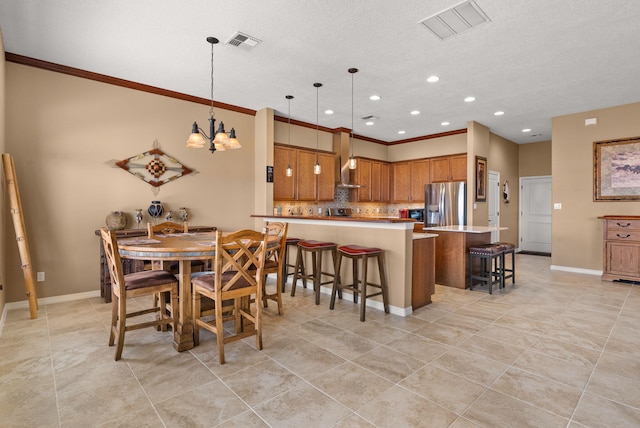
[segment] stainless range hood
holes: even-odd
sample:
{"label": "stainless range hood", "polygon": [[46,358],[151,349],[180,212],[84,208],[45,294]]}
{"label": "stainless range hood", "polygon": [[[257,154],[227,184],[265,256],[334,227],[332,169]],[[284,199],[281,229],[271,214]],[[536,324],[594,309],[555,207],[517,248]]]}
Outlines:
{"label": "stainless range hood", "polygon": [[349,165],[350,147],[349,134],[345,132],[341,132],[334,135],[334,152],[339,155],[338,164],[339,168],[336,187],[338,188],[355,189],[365,187],[351,182]]}

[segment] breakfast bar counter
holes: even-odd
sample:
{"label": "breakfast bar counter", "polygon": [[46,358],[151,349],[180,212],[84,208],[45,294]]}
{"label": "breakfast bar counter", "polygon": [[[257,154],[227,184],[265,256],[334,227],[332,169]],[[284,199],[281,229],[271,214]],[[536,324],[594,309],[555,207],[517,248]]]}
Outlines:
{"label": "breakfast bar counter", "polygon": [[[414,269],[414,262],[420,266],[434,267],[434,253],[426,250],[420,252],[421,256],[419,260],[414,260],[414,240],[419,241],[419,246],[427,246],[437,235],[430,233],[414,233],[414,219],[382,217],[377,218],[365,217],[294,216],[260,215],[251,216],[266,221],[288,222],[288,236],[304,239],[330,241],[341,245],[352,244],[382,248],[385,253],[385,266],[389,290],[389,304],[391,313],[403,316],[412,314],[412,291],[414,270],[428,279],[429,269]],[[428,284],[421,278],[417,283],[428,290],[422,292],[422,301],[418,307],[428,303],[434,287]],[[383,310],[383,306],[380,297],[367,299],[367,305]],[[323,270],[332,271],[331,260],[323,259]],[[377,269],[370,268],[373,283],[379,281]],[[342,275],[350,275],[350,269],[342,269]],[[330,288],[326,287],[320,291],[330,295]],[[329,304],[328,296],[321,304]],[[344,277],[345,281],[350,281],[351,277]],[[255,227],[260,227],[259,220]]]}

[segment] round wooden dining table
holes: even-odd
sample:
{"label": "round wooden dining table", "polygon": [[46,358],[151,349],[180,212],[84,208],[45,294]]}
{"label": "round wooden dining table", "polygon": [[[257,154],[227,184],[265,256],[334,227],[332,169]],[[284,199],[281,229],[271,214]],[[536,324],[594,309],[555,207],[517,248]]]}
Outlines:
{"label": "round wooden dining table", "polygon": [[154,269],[162,267],[162,263],[155,262],[178,261],[179,265],[178,279],[179,283],[179,302],[177,327],[174,333],[174,348],[181,352],[194,347],[192,318],[191,271],[191,260],[206,260],[215,258],[216,232],[207,232],[203,233],[183,233],[155,235],[151,238],[143,237],[119,239],[118,243],[119,253],[122,258],[153,261]]}

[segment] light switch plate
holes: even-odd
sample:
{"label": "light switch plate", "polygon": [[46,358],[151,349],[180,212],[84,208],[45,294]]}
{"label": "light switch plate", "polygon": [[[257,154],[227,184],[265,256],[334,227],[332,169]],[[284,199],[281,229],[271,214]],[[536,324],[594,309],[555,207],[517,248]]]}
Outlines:
{"label": "light switch plate", "polygon": [[554,210],[561,210],[562,208],[562,204],[560,203],[554,203]]}

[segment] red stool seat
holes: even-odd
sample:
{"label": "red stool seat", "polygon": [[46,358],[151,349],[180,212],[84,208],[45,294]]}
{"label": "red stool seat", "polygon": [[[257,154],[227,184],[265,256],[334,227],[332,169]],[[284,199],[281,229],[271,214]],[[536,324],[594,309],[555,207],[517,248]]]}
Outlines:
{"label": "red stool seat", "polygon": [[353,255],[371,255],[376,254],[382,252],[382,249],[373,247],[367,247],[356,245],[343,245],[338,248],[338,250],[346,254]]}
{"label": "red stool seat", "polygon": [[320,249],[334,247],[336,246],[336,244],[332,242],[312,240],[302,240],[298,242],[298,246],[302,247],[306,249]]}
{"label": "red stool seat", "polygon": [[288,244],[296,244],[302,240],[301,238],[289,237],[287,237],[286,242]]}
{"label": "red stool seat", "polygon": [[[298,249],[291,292],[291,296],[295,296],[295,292],[298,279],[302,279],[305,286],[308,279],[314,283],[315,304],[319,305],[320,301],[320,290],[322,285],[333,283],[335,278],[335,265],[337,257],[337,244],[333,242],[313,240],[302,240],[297,243],[297,249]],[[333,272],[323,271],[322,266],[323,252],[329,251],[331,255],[331,264],[334,270]],[[310,273],[305,267],[305,254],[311,254],[312,264]],[[331,277],[331,281],[322,281],[322,275]]]}

